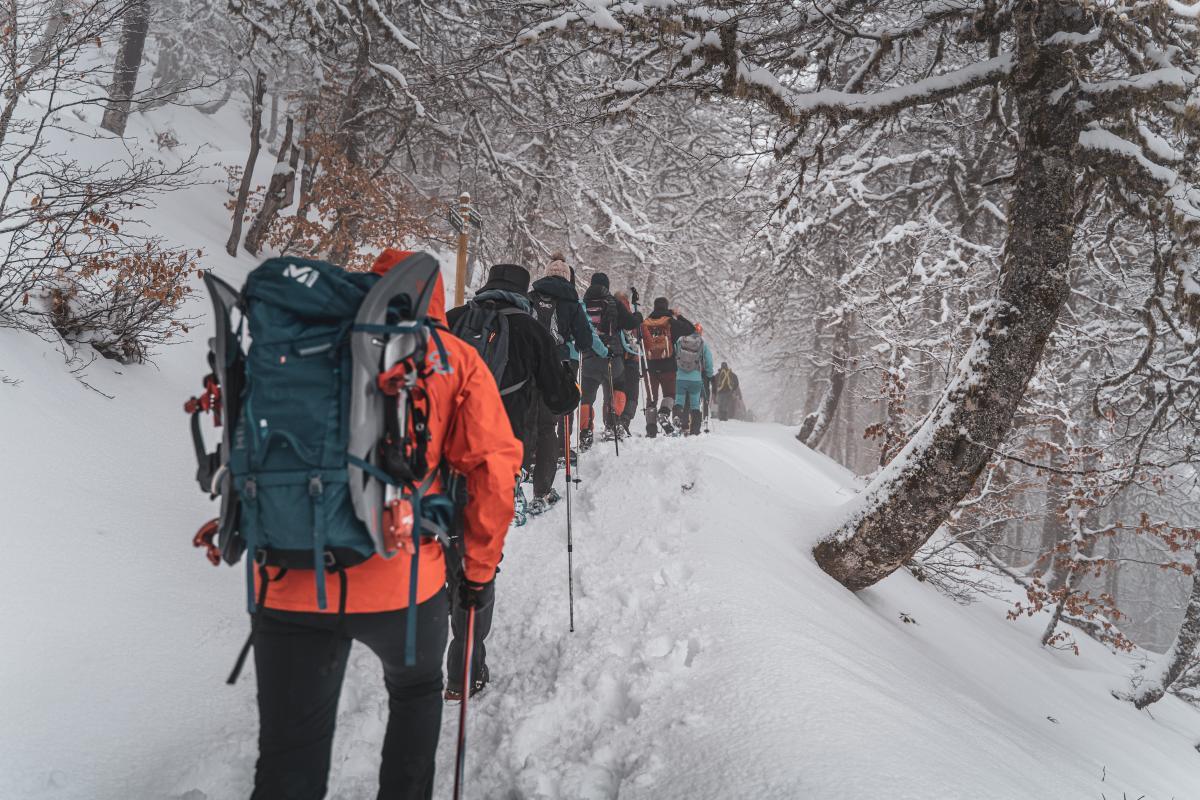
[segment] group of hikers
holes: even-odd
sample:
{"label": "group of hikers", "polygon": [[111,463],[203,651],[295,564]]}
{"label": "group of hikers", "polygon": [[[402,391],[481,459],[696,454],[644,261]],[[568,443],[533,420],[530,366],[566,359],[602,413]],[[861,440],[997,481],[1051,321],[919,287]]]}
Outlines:
{"label": "group of hikers", "polygon": [[[379,798],[430,798],[444,700],[464,702],[490,682],[485,645],[492,623],[504,542],[524,480],[533,482],[528,513],[541,514],[561,499],[553,484],[561,463],[570,472],[575,409],[579,452],[594,445],[598,415],[603,423],[602,441],[628,437],[644,390],[648,436],[700,434],[711,395],[723,420],[734,414],[740,394],[737,377],[724,362],[717,372],[701,327],[658,296],[646,317],[639,311],[637,291],[612,293],[608,275],[595,271],[580,298],[573,271],[560,253],[552,256],[537,281],[519,264],[496,264],[470,302],[444,312],[444,291],[437,265],[414,277],[425,255],[387,249],[377,258],[369,280],[318,262],[274,258],[252,273],[235,304],[248,318],[252,340],[244,376],[232,375],[230,345],[214,345],[215,373],[206,380],[207,397],[219,415],[222,401],[233,436],[225,436],[225,453],[202,455],[197,478],[213,494],[237,495],[240,511],[224,496],[221,517],[202,528],[193,541],[215,564],[239,560],[227,541],[244,540],[252,630],[230,683],[252,645],[261,722],[253,799],[322,798],[326,791],[338,700],[352,641],[360,641],[379,656],[390,701],[380,778]],[[386,418],[362,457],[355,454],[356,430],[349,431],[344,470],[315,469],[303,437],[312,435],[303,419],[280,432],[285,411],[264,411],[254,382],[266,383],[268,368],[286,379],[328,357],[330,381],[344,380],[341,343],[291,347],[256,362],[255,347],[267,348],[263,307],[273,303],[295,315],[290,335],[309,343],[301,323],[351,294],[381,315],[373,321],[362,312],[336,330],[352,344],[354,368],[366,353],[394,353],[390,337],[415,336],[422,344],[366,381],[367,391],[381,390]],[[386,281],[408,288],[412,323],[397,319],[395,296],[374,304],[372,293]],[[371,538],[351,547],[332,544],[352,506]],[[304,537],[288,504],[305,495],[312,502],[311,540]],[[349,427],[358,425],[361,386],[350,386]],[[302,292],[319,286],[331,293],[319,302]],[[210,410],[201,397],[190,402],[188,410]],[[300,494],[283,495],[287,482],[297,480]],[[311,415],[315,399],[294,398]],[[372,501],[372,481],[387,491]],[[332,493],[338,482],[349,483],[350,492]]]}

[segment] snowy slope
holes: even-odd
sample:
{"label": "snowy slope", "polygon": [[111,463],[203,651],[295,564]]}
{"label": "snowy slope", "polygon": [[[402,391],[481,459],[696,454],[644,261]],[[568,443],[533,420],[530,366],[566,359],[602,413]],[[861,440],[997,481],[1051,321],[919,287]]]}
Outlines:
{"label": "snowy slope", "polygon": [[[604,446],[583,457],[576,500],[576,633],[567,633],[564,508],[511,533],[499,585],[496,630],[488,646],[495,683],[473,708],[468,796],[479,798],[979,798],[1200,798],[1200,715],[1173,698],[1142,714],[1108,695],[1125,681],[1131,663],[1085,640],[1081,657],[1039,648],[1040,621],[1007,622],[1000,602],[958,607],[902,573],[854,596],[819,571],[809,553],[812,542],[853,493],[851,476],[828,459],[799,447],[780,427],[730,423],[697,440],[629,441],[618,459]],[[149,367],[90,366],[89,389],[64,372],[60,355],[36,339],[0,330],[0,374],[21,384],[0,384],[0,536],[8,562],[5,612],[0,619],[0,800],[165,798],[223,800],[246,796],[256,754],[253,667],[235,688],[222,683],[246,631],[240,570],[212,568],[188,543],[196,527],[215,512],[191,481],[194,465],[181,402],[199,387],[207,326],[192,342],[171,348]],[[190,114],[173,121],[181,140],[206,142],[206,183],[164,199],[149,223],[175,243],[206,248],[206,264],[236,283],[252,263],[224,256],[223,164],[240,162],[245,147],[239,122]],[[372,797],[386,704],[378,667],[368,652],[355,648],[342,702],[330,796],[347,800]],[[443,729],[438,797],[448,797],[455,720],[451,708]],[[145,139],[155,120],[136,118]]]}

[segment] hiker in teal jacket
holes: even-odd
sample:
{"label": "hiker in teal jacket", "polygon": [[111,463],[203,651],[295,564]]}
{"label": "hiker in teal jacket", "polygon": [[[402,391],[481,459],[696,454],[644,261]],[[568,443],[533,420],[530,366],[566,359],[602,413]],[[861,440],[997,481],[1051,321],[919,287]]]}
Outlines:
{"label": "hiker in teal jacket", "polygon": [[[703,416],[701,410],[701,399],[704,388],[711,380],[713,373],[713,361],[711,351],[703,340],[701,327],[697,324],[695,333],[678,338],[675,343],[675,352],[677,364],[676,381],[676,394],[674,412],[676,429],[688,434],[695,435],[700,433]],[[685,411],[688,415],[689,425],[683,426]]]}

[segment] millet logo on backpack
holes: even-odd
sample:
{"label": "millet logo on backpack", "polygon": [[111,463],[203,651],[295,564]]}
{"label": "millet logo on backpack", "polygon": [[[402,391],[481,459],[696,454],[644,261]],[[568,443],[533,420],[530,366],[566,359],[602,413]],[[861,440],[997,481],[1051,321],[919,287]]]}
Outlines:
{"label": "millet logo on backpack", "polygon": [[307,287],[312,288],[320,276],[319,273],[312,267],[289,264],[283,272],[283,276],[293,278]]}

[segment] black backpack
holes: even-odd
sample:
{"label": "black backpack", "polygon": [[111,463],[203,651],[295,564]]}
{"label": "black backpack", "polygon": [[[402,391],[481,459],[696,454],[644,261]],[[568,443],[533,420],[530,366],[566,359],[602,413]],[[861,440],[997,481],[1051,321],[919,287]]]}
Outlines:
{"label": "black backpack", "polygon": [[585,308],[592,325],[603,343],[612,351],[616,327],[616,299],[610,295],[585,301]]}
{"label": "black backpack", "polygon": [[504,377],[509,357],[510,316],[526,314],[523,309],[512,306],[498,306],[494,300],[479,302],[472,300],[452,328],[452,333],[477,350],[489,368],[503,397],[517,391],[529,381],[527,377],[509,386],[504,384]]}
{"label": "black backpack", "polygon": [[556,345],[561,347],[565,344],[566,340],[558,318],[557,311],[559,302],[557,298],[537,292],[531,296],[534,307],[534,315],[542,326],[549,331]]}

